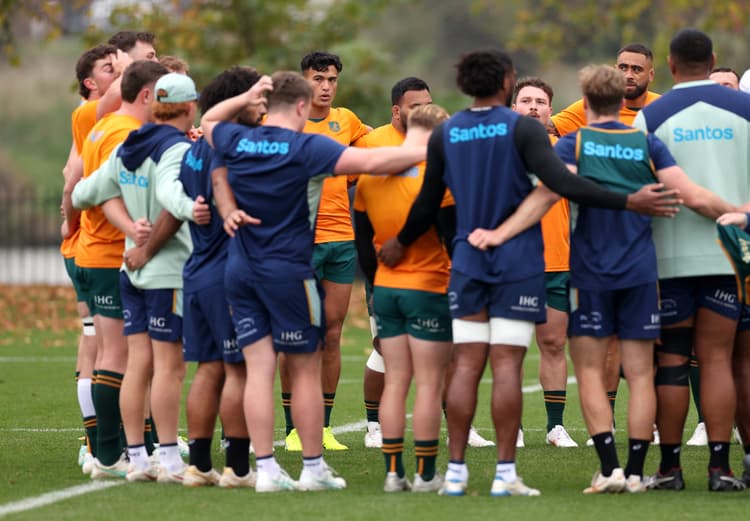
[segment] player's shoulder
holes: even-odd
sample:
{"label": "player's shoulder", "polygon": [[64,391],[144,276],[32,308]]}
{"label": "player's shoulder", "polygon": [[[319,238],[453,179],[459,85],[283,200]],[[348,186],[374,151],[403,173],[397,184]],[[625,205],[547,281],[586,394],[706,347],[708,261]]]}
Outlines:
{"label": "player's shoulder", "polygon": [[342,119],[361,121],[360,119],[352,110],[345,107],[334,107],[329,114],[329,116],[333,116],[331,119],[337,118]]}

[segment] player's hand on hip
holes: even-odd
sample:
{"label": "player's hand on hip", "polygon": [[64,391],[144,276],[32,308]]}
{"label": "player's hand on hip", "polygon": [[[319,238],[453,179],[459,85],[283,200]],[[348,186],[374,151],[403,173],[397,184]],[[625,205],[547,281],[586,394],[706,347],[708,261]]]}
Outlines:
{"label": "player's hand on hip", "polygon": [[494,230],[490,230],[482,228],[477,228],[470,233],[467,239],[470,244],[476,248],[484,251],[491,247],[499,246],[503,242],[499,234]]}
{"label": "player's hand on hip", "polygon": [[680,193],[678,189],[671,189],[665,190],[663,184],[659,183],[645,185],[638,191],[627,196],[627,201],[626,208],[635,212],[647,215],[662,217],[673,217],[679,210],[679,205],[683,204],[683,200],[679,197]]}
{"label": "player's hand on hip", "polygon": [[251,216],[241,209],[235,209],[227,216],[224,222],[224,230],[230,237],[234,237],[237,230],[242,226],[250,224],[256,225],[261,224],[261,220]]}
{"label": "player's hand on hip", "polygon": [[403,247],[396,237],[392,237],[385,242],[381,247],[378,253],[378,257],[383,264],[389,267],[394,267],[400,262],[403,255]]}

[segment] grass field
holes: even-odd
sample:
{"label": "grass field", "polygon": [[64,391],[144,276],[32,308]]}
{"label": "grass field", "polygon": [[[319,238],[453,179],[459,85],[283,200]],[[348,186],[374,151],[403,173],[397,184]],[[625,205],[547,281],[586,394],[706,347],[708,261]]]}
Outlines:
{"label": "grass field", "polygon": [[[364,417],[361,377],[368,350],[369,334],[363,307],[355,302],[344,332],[343,369],[332,420],[339,440],[349,445],[350,451],[325,453],[326,460],[349,481],[345,491],[259,495],[251,490],[195,489],[159,484],[119,484],[97,490],[75,464],[82,430],[73,379],[76,333],[70,326],[76,320],[59,318],[71,311],[69,290],[49,290],[29,304],[29,292],[18,292],[2,303],[24,311],[3,324],[0,340],[0,518],[14,520],[49,519],[144,520],[229,519],[278,520],[301,519],[359,520],[392,518],[445,520],[490,518],[499,515],[507,519],[553,519],[557,521],[595,519],[699,520],[717,516],[740,519],[747,515],[750,492],[723,495],[706,492],[705,465],[708,457],[704,448],[685,447],[683,458],[688,489],[682,493],[652,492],[642,495],[584,497],[581,493],[597,466],[594,449],[583,446],[587,438],[580,412],[576,385],[571,383],[565,424],[582,447],[577,449],[557,449],[544,445],[545,412],[537,379],[538,351],[532,347],[526,360],[523,422],[527,447],[518,451],[519,472],[527,483],[542,490],[541,498],[490,498],[489,493],[496,456],[494,448],[469,449],[466,456],[471,474],[468,497],[445,498],[434,495],[398,494],[385,495],[382,491],[384,472],[381,452],[363,447]],[[489,380],[485,377],[480,388],[480,404],[474,423],[485,436],[492,436],[488,402]],[[619,452],[623,465],[626,456],[625,411],[628,394],[623,384],[618,398],[617,415]],[[301,457],[278,448],[276,455],[282,465],[295,477],[300,473]],[[409,431],[405,461],[409,475],[415,469]],[[659,449],[651,451],[645,468],[654,471]],[[277,411],[277,441],[283,439],[283,414]],[[438,467],[444,471],[447,457],[443,437]],[[739,471],[741,448],[732,446],[733,462]],[[223,467],[223,455],[214,447],[214,467]],[[36,506],[56,491],[55,501],[43,506]],[[691,411],[688,429],[696,423]]]}

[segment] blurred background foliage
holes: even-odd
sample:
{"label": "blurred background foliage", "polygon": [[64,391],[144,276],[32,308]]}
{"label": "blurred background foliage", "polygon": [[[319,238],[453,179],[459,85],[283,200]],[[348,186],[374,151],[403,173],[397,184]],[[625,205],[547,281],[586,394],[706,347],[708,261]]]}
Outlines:
{"label": "blurred background foliage", "polygon": [[388,122],[390,115],[389,87],[397,80],[410,74],[422,77],[431,85],[434,100],[454,112],[468,102],[455,88],[453,66],[461,52],[480,47],[500,47],[512,52],[519,76],[540,75],[556,88],[554,107],[558,110],[577,98],[576,71],[587,62],[613,62],[617,49],[626,43],[643,42],[654,50],[658,76],[652,90],[666,91],[672,82],[666,67],[667,44],[677,28],[696,27],[712,35],[720,65],[733,67],[741,73],[750,66],[748,47],[750,12],[746,0],[711,2],[703,0],[465,0],[166,0],[155,2],[136,0],[0,0],[0,95],[5,100],[0,108],[0,190],[4,179],[56,184],[70,143],[69,114],[76,103],[74,69],[76,58],[87,48],[105,40],[119,29],[149,30],[157,34],[157,52],[185,58],[199,87],[226,67],[237,64],[253,65],[263,72],[298,68],[301,56],[318,48],[339,54],[344,64],[336,104],[349,107],[372,127]]}

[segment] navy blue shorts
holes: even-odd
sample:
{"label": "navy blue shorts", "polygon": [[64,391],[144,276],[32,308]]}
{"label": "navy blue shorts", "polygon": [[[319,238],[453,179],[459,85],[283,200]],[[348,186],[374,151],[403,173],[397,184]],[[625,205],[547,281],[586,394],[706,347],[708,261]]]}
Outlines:
{"label": "navy blue shorts", "polygon": [[486,308],[489,318],[504,318],[532,322],[541,323],[546,321],[545,280],[544,274],[520,281],[505,283],[489,283],[477,280],[456,271],[451,271],[449,290],[449,301],[451,316],[456,319],[476,314]]}
{"label": "navy blue shorts", "polygon": [[742,308],[738,324],[737,331],[746,331],[750,330],[750,306],[744,305]]}
{"label": "navy blue shorts", "polygon": [[239,346],[243,348],[259,340],[268,335],[272,336],[274,348],[277,352],[296,353],[307,353],[314,352],[322,342],[325,332],[323,305],[323,291],[315,279],[264,282],[254,281],[250,282],[235,278],[229,279],[231,274],[227,271],[226,289]]}
{"label": "navy blue shorts", "polygon": [[126,272],[122,271],[120,275],[120,295],[123,309],[124,329],[124,336],[147,332],[149,337],[154,340],[166,342],[176,342],[182,340],[182,317],[177,313],[181,313],[181,289],[158,289],[142,290],[133,286]]}
{"label": "navy blue shorts", "polygon": [[660,336],[659,292],[657,283],[653,282],[629,288],[605,291],[586,290],[571,288],[570,295],[570,314],[568,336],[586,336],[600,338],[616,335],[621,339],[644,340],[657,340]]}
{"label": "navy blue shorts", "polygon": [[737,295],[737,285],[736,278],[732,275],[717,275],[713,276],[691,277],[665,279],[659,280],[659,285],[661,297],[661,317],[662,325],[667,326],[680,322],[694,316],[698,308],[703,307],[715,312],[724,317],[734,320],[739,320],[742,305]]}
{"label": "navy blue shorts", "polygon": [[223,283],[196,291],[184,294],[183,324],[184,360],[188,362],[207,362],[221,360],[227,363],[244,363],[244,358],[237,342],[234,328]]}

